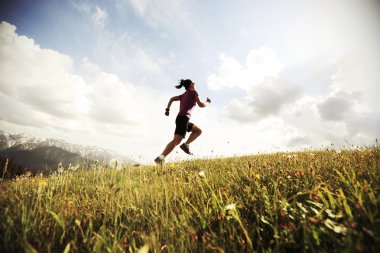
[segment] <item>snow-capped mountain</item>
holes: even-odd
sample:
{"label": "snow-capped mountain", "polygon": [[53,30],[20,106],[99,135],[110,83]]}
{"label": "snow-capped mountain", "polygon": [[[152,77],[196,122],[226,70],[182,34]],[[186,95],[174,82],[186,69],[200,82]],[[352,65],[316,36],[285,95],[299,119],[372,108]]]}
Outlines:
{"label": "snow-capped mountain", "polygon": [[35,143],[38,142],[38,139],[31,137],[27,137],[26,135],[22,134],[8,134],[1,130],[0,131],[0,149],[4,149],[9,148],[13,146],[25,144],[29,142],[31,143]]}
{"label": "snow-capped mountain", "polygon": [[[105,164],[110,164],[110,162],[118,161],[118,164],[129,164],[134,161],[129,158],[118,154],[112,151],[103,149],[98,147],[92,147],[73,144],[68,143],[62,140],[50,138],[48,139],[37,138],[23,134],[9,134],[1,130],[0,131],[0,156],[12,159],[13,161],[17,162],[26,167],[32,168],[35,170],[40,166],[50,167],[50,169],[55,169],[58,164],[63,162],[66,163],[89,161],[98,161]],[[38,159],[40,159],[41,163],[38,163]]]}
{"label": "snow-capped mountain", "polygon": [[71,144],[62,140],[58,139],[48,138],[50,139],[37,138],[23,134],[8,134],[1,130],[0,131],[0,150],[3,149],[15,147],[19,149],[27,150],[31,150],[40,147],[50,147],[52,146],[61,148],[69,152],[75,153],[81,155],[81,156],[90,160],[95,160],[107,162],[111,159],[117,159],[121,160],[126,163],[133,162],[130,158],[120,155],[113,151],[104,149],[98,147],[92,146],[84,146],[75,144]]}

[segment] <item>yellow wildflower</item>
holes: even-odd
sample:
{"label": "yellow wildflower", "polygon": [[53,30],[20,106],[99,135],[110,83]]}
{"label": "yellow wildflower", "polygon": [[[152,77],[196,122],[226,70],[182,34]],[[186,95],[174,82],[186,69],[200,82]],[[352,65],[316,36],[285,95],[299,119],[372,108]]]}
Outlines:
{"label": "yellow wildflower", "polygon": [[43,188],[47,186],[48,184],[46,180],[39,180],[39,187]]}

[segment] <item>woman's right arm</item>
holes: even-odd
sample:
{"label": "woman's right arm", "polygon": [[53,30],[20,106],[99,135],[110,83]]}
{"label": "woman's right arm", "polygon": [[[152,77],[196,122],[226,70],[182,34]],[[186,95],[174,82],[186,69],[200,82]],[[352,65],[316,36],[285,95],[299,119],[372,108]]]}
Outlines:
{"label": "woman's right arm", "polygon": [[170,99],[167,106],[165,114],[167,116],[169,116],[170,107],[172,103],[173,102],[175,101],[179,101],[181,97],[180,94],[179,96],[175,96],[171,98]]}
{"label": "woman's right arm", "polygon": [[172,103],[172,102],[177,101],[181,100],[180,99],[180,96],[175,96],[171,98],[170,99],[168,103],[167,108],[168,109],[170,109],[170,107]]}

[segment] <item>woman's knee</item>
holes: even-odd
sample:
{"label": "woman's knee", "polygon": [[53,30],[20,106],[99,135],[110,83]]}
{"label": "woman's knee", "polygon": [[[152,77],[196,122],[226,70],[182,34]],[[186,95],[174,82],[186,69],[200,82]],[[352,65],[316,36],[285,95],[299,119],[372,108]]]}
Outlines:
{"label": "woman's knee", "polygon": [[193,126],[191,130],[191,132],[197,133],[198,135],[202,134],[202,131],[198,126],[194,125]]}

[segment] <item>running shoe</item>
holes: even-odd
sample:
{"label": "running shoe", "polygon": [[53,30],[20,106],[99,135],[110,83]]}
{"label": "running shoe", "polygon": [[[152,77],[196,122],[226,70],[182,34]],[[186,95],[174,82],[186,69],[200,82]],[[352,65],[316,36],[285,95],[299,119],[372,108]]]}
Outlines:
{"label": "running shoe", "polygon": [[191,153],[189,149],[189,145],[185,143],[183,143],[180,147],[186,154],[193,155],[193,153]]}
{"label": "running shoe", "polygon": [[154,160],[157,165],[161,165],[161,167],[164,163],[165,162],[164,157],[165,156],[161,155],[159,156]]}

